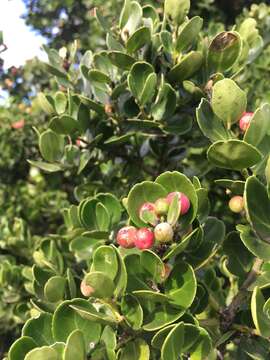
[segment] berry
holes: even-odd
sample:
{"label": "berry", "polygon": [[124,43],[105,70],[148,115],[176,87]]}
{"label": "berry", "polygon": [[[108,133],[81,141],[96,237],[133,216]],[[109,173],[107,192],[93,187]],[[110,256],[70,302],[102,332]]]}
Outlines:
{"label": "berry", "polygon": [[160,216],[165,215],[167,214],[169,206],[168,200],[165,198],[161,198],[159,199],[155,202],[156,214]]}
{"label": "berry", "polygon": [[25,123],[24,119],[17,121],[11,124],[11,127],[14,129],[20,129],[24,127]]}
{"label": "berry", "polygon": [[249,128],[251,119],[252,119],[254,113],[252,112],[244,112],[241,117],[239,121],[239,125],[240,129],[244,132]]}
{"label": "berry", "polygon": [[136,236],[135,244],[138,249],[148,249],[152,247],[154,243],[154,233],[148,228],[141,228],[137,230],[137,238]]}
{"label": "berry", "polygon": [[190,202],[188,198],[184,193],[178,192],[172,192],[168,194],[166,198],[170,205],[173,199],[176,194],[178,195],[181,206],[181,210],[180,214],[183,215],[187,213],[190,207]]}
{"label": "berry", "polygon": [[172,227],[169,223],[165,222],[162,222],[155,227],[154,231],[155,239],[159,242],[165,242],[163,243],[171,242],[173,238],[174,233]]}
{"label": "berry", "polygon": [[125,226],[118,231],[117,236],[117,243],[124,248],[133,248],[135,245],[135,241],[137,237],[137,230],[135,227],[131,226]]}
{"label": "berry", "polygon": [[244,208],[244,200],[242,196],[235,196],[231,198],[229,202],[229,207],[232,212],[236,213],[240,213]]}
{"label": "berry", "polygon": [[85,280],[82,280],[80,287],[81,293],[84,295],[82,296],[88,297],[92,296],[91,295],[94,291],[94,290],[91,286],[87,285],[86,286]]}
{"label": "berry", "polygon": [[152,213],[154,213],[156,209],[155,206],[156,205],[150,202],[147,202],[145,203],[140,207],[139,212],[139,216],[142,217],[144,211],[154,212]]}

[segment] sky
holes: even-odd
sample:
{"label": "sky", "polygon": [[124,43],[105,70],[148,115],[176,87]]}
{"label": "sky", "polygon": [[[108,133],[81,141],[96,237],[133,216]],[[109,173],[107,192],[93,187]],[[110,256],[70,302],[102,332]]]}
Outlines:
{"label": "sky", "polygon": [[32,31],[26,25],[23,19],[21,19],[21,15],[25,12],[25,6],[22,0],[0,0],[0,30],[3,30],[4,42],[8,48],[8,49],[0,55],[4,60],[4,68],[6,69],[12,66],[19,66],[24,64],[27,60],[37,56],[42,60],[46,59],[45,53],[41,50],[41,46],[46,42],[43,38]]}

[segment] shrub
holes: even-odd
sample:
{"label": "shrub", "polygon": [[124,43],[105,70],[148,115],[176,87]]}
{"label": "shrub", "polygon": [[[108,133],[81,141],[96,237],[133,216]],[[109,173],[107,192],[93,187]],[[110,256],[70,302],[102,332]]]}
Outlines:
{"label": "shrub", "polygon": [[[37,95],[39,103],[48,116],[48,124],[37,130],[40,153],[44,160],[30,160],[31,165],[52,173],[63,171],[65,177],[72,176],[75,186],[78,175],[84,182],[75,187],[74,193],[77,203],[58,210],[63,212],[64,225],[38,242],[33,251],[33,266],[22,266],[23,285],[31,298],[28,304],[32,317],[26,321],[20,338],[10,347],[8,360],[48,358],[55,360],[84,359],[194,359],[269,358],[269,267],[270,215],[269,104],[263,103],[256,109],[250,109],[245,92],[235,80],[248,64],[254,61],[263,49],[264,42],[256,27],[256,21],[247,19],[232,29],[212,35],[214,27],[210,27],[210,38],[199,15],[188,19],[189,0],[166,0],[163,9],[128,1],[124,4],[118,25],[111,28],[98,9],[95,16],[106,33],[107,50],[77,54],[75,44],[68,48],[64,60],[62,54],[46,48],[49,60],[45,67],[56,79],[60,89]],[[249,126],[243,134],[239,126],[239,120],[247,110],[254,112]],[[132,247],[126,245],[119,238],[125,226],[132,230]],[[241,210],[233,215],[228,204],[236,197],[241,197]]]}

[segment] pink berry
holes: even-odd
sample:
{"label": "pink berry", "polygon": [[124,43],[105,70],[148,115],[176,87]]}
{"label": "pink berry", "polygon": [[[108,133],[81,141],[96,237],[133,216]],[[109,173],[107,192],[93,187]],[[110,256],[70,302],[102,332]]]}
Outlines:
{"label": "pink berry", "polygon": [[24,127],[25,123],[24,119],[17,121],[11,124],[11,127],[14,129],[20,129]]}
{"label": "pink berry", "polygon": [[254,114],[253,112],[244,112],[241,117],[239,121],[239,125],[240,129],[244,132],[249,128],[250,124],[250,122]]}
{"label": "pink berry", "polygon": [[154,243],[154,233],[148,228],[141,228],[137,230],[137,238],[136,236],[135,244],[138,249],[148,249],[152,247]]}
{"label": "pink berry", "polygon": [[244,208],[244,200],[242,196],[235,196],[231,198],[229,202],[229,207],[232,212],[236,213],[240,213]]}
{"label": "pink berry", "polygon": [[91,295],[94,291],[94,290],[91,286],[87,285],[86,286],[85,280],[82,280],[80,287],[81,293],[84,295],[82,296],[88,297],[92,296]]}
{"label": "pink berry", "polygon": [[172,227],[169,223],[165,222],[162,222],[155,227],[154,232],[155,239],[159,242],[164,243],[171,242],[173,239],[174,233]]}
{"label": "pink berry", "polygon": [[139,212],[139,216],[142,217],[144,211],[155,212],[156,208],[155,209],[155,204],[154,204],[150,202],[147,202],[145,203],[140,207]]}
{"label": "pink berry", "polygon": [[133,248],[135,245],[135,241],[137,237],[137,229],[133,226],[127,226],[120,229],[117,234],[117,243],[124,248]]}
{"label": "pink berry", "polygon": [[167,200],[169,203],[169,205],[172,201],[175,195],[177,194],[181,205],[181,210],[180,214],[183,215],[187,213],[190,207],[190,201],[188,197],[183,193],[179,192],[172,192],[167,195]]}

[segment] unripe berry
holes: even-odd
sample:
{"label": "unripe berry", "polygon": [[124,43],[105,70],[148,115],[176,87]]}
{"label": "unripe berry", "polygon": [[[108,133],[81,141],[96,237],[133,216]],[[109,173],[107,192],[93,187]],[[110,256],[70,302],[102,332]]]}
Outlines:
{"label": "unripe berry", "polygon": [[172,192],[168,194],[166,199],[169,203],[169,205],[172,201],[175,195],[177,194],[180,202],[181,207],[181,211],[180,214],[183,215],[187,213],[190,207],[190,201],[187,196],[183,193],[179,192]]}
{"label": "unripe berry", "polygon": [[241,117],[239,121],[239,125],[240,129],[244,132],[249,128],[250,124],[250,122],[254,114],[253,112],[244,112]]}
{"label": "unripe berry", "polygon": [[154,231],[155,239],[159,242],[165,242],[163,243],[171,242],[173,238],[174,233],[172,227],[169,223],[165,222],[162,222],[155,227]]}
{"label": "unripe berry", "polygon": [[85,280],[82,280],[80,287],[81,293],[84,295],[82,296],[88,297],[92,296],[91,295],[94,291],[94,290],[91,286],[87,285],[86,286]]}
{"label": "unripe berry", "polygon": [[135,242],[137,235],[137,229],[133,226],[127,226],[120,229],[117,234],[117,243],[124,248],[132,248],[135,246]]}
{"label": "unripe berry", "polygon": [[135,244],[138,249],[148,249],[152,247],[154,243],[154,233],[148,228],[141,228],[137,230],[137,236],[135,240]]}
{"label": "unripe berry", "polygon": [[159,216],[166,215],[168,211],[169,205],[168,200],[165,198],[160,198],[155,202],[156,214]]}
{"label": "unripe berry", "polygon": [[144,211],[147,211],[155,213],[156,207],[155,209],[155,204],[154,204],[150,202],[147,202],[145,203],[140,207],[139,212],[139,216],[142,217]]}
{"label": "unripe berry", "polygon": [[244,200],[242,196],[235,196],[231,198],[229,202],[229,207],[232,212],[236,213],[240,213],[244,208]]}

